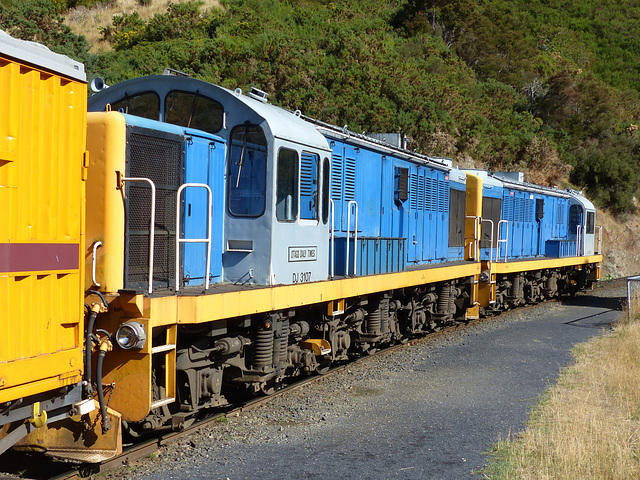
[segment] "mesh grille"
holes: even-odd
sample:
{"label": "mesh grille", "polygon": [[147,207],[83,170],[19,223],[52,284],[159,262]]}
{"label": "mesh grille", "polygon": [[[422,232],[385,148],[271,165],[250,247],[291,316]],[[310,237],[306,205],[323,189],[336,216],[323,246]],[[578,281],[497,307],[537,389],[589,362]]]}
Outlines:
{"label": "mesh grille", "polygon": [[129,176],[148,178],[153,181],[157,188],[164,188],[177,189],[180,183],[181,171],[182,141],[132,132],[129,136]]}
{"label": "mesh grille", "polygon": [[[149,178],[156,185],[156,198],[153,284],[155,288],[167,288],[175,284],[175,237],[176,195],[181,182],[183,142],[180,137],[169,138],[140,133],[131,129],[128,136],[128,177]],[[126,253],[125,288],[133,290],[145,290],[148,286],[149,256],[149,233],[151,209],[151,187],[145,183],[127,183],[126,220]]]}

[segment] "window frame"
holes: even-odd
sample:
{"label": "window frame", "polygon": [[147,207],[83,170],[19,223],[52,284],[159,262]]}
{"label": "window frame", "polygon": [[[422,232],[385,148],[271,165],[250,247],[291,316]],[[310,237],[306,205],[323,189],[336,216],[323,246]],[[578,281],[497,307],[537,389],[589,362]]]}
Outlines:
{"label": "window frame", "polygon": [[[276,221],[283,223],[294,223],[298,220],[299,214],[299,180],[300,158],[298,151],[287,147],[280,147],[278,151],[276,166],[276,184],[275,205]],[[288,185],[292,187],[292,218],[281,218],[278,206],[279,206],[281,189],[281,181],[282,177],[280,168],[283,161],[288,159],[283,158],[283,154],[287,152],[295,155],[294,162],[293,174],[289,180],[292,182]]]}
{"label": "window frame", "polygon": [[595,211],[587,211],[586,220],[586,234],[594,234],[595,232]]}
{"label": "window frame", "polygon": [[[320,208],[320,198],[318,198],[321,192],[319,183],[321,178],[321,162],[319,153],[303,150],[300,155],[299,180],[299,186],[298,190],[299,194],[299,199],[298,203],[299,207],[299,218],[300,224],[311,225],[315,225],[319,224],[321,215]],[[308,210],[316,216],[310,218],[303,215],[303,190],[302,186],[303,176],[303,163],[305,160],[305,156],[315,159],[315,162],[312,161],[311,165],[315,172],[315,184],[313,183],[314,175],[311,176],[311,201],[316,204]],[[305,194],[305,200],[307,200],[309,196]],[[315,199],[313,197],[315,193]]]}
{"label": "window frame", "polygon": [[577,227],[580,226],[581,228],[584,227],[583,221],[582,219],[584,210],[582,206],[578,204],[572,204],[569,208],[569,217],[568,222],[569,230],[569,234],[575,235]]}
{"label": "window frame", "polygon": [[[131,95],[125,94],[125,96],[116,101],[109,104],[112,111],[120,111],[123,107],[116,107],[116,104],[124,102],[125,106],[122,113],[152,120],[158,121],[161,117],[161,111],[162,101],[160,97],[157,92],[151,90]],[[157,109],[155,117],[144,116],[134,113],[129,112],[129,103],[133,100],[141,98],[141,97],[146,96],[154,97],[157,101]]]}
{"label": "window frame", "polygon": [[[253,124],[248,121],[243,124],[238,124],[232,128],[229,137],[229,151],[227,159],[228,163],[227,170],[227,211],[232,216],[240,218],[258,218],[265,214],[266,209],[267,189],[267,174],[268,156],[269,148],[267,138],[261,126],[257,124]],[[236,186],[236,178],[239,185],[239,179],[242,171],[240,168],[237,178],[234,174],[234,165],[238,165],[233,158],[234,148],[238,148],[234,144],[234,134],[236,130],[245,128],[245,140],[242,147],[246,149],[246,138],[249,128],[253,128],[261,133],[264,141],[263,150],[264,150],[262,178],[263,179],[262,192],[262,210],[258,213],[249,213],[245,214],[236,212],[232,210],[232,201],[233,193],[239,191],[239,186]]]}
{"label": "window frame", "polygon": [[321,193],[322,197],[321,201],[322,209],[321,216],[323,225],[327,225],[330,215],[330,194],[331,172],[331,164],[329,159],[326,155],[322,161],[322,167],[321,172],[322,182]]}
{"label": "window frame", "polygon": [[[193,91],[175,89],[168,92],[163,99],[164,104],[163,115],[163,122],[187,128],[191,128],[215,134],[221,131],[224,127],[224,121],[225,111],[223,105],[218,101],[208,96],[201,94],[199,90]],[[170,97],[173,94],[181,94],[193,96],[193,101],[190,113],[190,121],[188,125],[184,125],[179,123],[171,122],[167,120],[169,112],[167,105]],[[199,99],[202,99],[217,105],[220,111],[219,122],[219,127],[216,129],[206,129],[199,126],[193,126],[191,123],[196,113]],[[210,111],[210,106],[207,110],[208,114]]]}
{"label": "window frame", "polygon": [[466,191],[450,187],[449,197],[449,233],[448,246],[453,248],[458,247],[464,247],[465,245],[466,196]]}

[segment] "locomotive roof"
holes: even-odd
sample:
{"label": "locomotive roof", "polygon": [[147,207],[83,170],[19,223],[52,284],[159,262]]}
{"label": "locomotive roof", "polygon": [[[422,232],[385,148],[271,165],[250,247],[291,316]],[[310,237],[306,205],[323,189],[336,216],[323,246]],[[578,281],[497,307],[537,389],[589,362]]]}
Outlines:
{"label": "locomotive roof", "polygon": [[369,136],[365,133],[359,134],[355,132],[348,130],[347,126],[341,128],[337,126],[331,125],[309,117],[303,116],[301,117],[317,126],[318,130],[333,138],[346,140],[347,138],[352,143],[359,144],[385,153],[394,155],[417,163],[426,164],[432,167],[447,170],[452,169],[452,160],[446,158],[434,157],[430,157],[425,155],[392,145],[380,139]]}
{"label": "locomotive roof", "polygon": [[19,61],[33,66],[42,69],[86,83],[86,76],[83,64],[63,55],[55,53],[45,46],[39,43],[17,39],[12,37],[4,31],[0,30],[0,53]]}
{"label": "locomotive roof", "polygon": [[481,170],[464,169],[469,172],[476,174],[492,185],[501,185],[510,188],[516,188],[521,190],[566,198],[572,198],[588,210],[595,210],[595,207],[591,201],[586,198],[582,192],[570,189],[562,190],[555,188],[547,187],[516,180],[516,178],[521,178],[520,172],[492,172]]}
{"label": "locomotive roof", "polygon": [[192,92],[209,97],[223,104],[225,111],[230,116],[235,115],[235,110],[240,104],[250,109],[267,124],[271,134],[275,137],[327,151],[329,151],[328,142],[313,126],[294,113],[277,106],[261,101],[244,94],[238,89],[234,91],[200,80],[188,77],[173,75],[157,75],[130,79],[102,90],[89,98],[88,104],[91,111],[104,110],[107,104],[119,101],[125,97],[151,92],[156,92],[162,100],[171,91]]}
{"label": "locomotive roof", "polygon": [[465,171],[476,174],[493,185],[498,185],[505,186],[508,188],[515,188],[523,190],[557,196],[567,198],[571,196],[570,192],[554,188],[542,186],[518,180],[523,175],[519,172],[494,172],[483,170],[465,169]]}

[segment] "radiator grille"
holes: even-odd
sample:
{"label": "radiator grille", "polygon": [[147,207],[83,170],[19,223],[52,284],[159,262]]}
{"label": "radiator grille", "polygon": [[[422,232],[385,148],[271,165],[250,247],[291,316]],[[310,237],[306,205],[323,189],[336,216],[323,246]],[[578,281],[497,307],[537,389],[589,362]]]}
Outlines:
{"label": "radiator grille", "polygon": [[[156,185],[156,199],[153,283],[154,289],[172,287],[175,282],[175,235],[176,195],[182,180],[183,139],[177,135],[156,134],[147,130],[131,127],[128,132],[127,177],[149,178]],[[150,223],[151,207],[151,187],[145,183],[128,183],[126,187],[125,266],[125,289],[142,291],[148,288]]]}

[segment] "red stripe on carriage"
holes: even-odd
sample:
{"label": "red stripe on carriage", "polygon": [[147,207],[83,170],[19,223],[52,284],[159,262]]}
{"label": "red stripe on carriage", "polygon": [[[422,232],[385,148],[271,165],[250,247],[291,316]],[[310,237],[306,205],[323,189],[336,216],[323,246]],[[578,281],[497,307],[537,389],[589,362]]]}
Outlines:
{"label": "red stripe on carriage", "polygon": [[31,272],[65,270],[73,270],[79,268],[79,244],[34,243],[0,243],[0,272]]}

